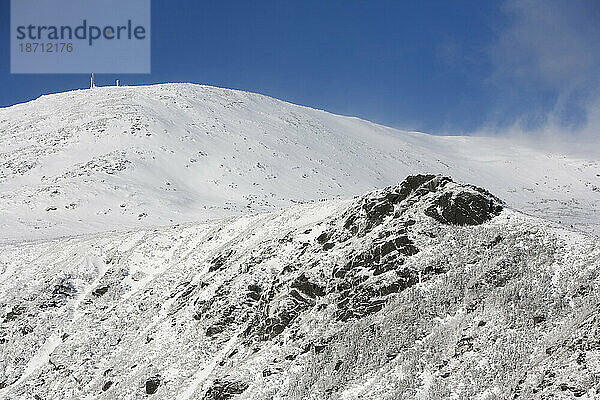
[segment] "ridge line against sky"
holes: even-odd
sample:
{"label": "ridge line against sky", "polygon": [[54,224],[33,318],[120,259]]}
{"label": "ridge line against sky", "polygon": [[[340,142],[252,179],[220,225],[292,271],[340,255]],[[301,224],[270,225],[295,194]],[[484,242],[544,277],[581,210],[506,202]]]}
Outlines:
{"label": "ridge line against sky", "polygon": [[[288,2],[264,1],[257,4],[211,1],[196,2],[183,0],[176,4],[152,1],[152,75],[99,75],[98,84],[113,84],[116,77],[124,84],[148,84],[162,82],[189,82],[244,90],[339,114],[353,116],[400,129],[445,134],[509,134],[515,136],[545,135],[549,137],[596,138],[600,135],[600,30],[600,3],[596,1],[532,0],[429,2],[400,2],[318,1]],[[10,75],[9,55],[9,5],[8,1],[0,3],[0,49],[5,55],[0,66],[0,107],[35,99],[44,94],[87,87],[89,77],[82,75]]]}

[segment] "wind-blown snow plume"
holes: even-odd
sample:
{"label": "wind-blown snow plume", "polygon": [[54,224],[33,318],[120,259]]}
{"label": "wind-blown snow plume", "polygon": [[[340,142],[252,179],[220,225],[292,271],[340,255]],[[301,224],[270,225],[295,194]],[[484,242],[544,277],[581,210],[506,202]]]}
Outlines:
{"label": "wind-blown snow plume", "polygon": [[[596,1],[530,0],[523,1],[507,0],[503,7],[507,21],[497,27],[498,37],[488,50],[494,70],[489,82],[504,90],[499,90],[496,99],[496,112],[480,131],[486,134],[497,132],[510,137],[528,140],[546,148],[554,150],[567,148],[598,157],[600,140],[600,82],[597,77],[600,66],[600,27],[597,22],[600,18],[600,8]],[[515,110],[514,103],[522,104],[521,108]]]}

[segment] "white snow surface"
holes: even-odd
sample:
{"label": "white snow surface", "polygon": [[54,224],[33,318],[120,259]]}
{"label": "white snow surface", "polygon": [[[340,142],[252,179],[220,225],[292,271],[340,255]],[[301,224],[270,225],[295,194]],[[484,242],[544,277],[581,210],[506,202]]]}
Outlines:
{"label": "white snow surface", "polygon": [[455,179],[484,187],[521,211],[595,234],[600,233],[600,162],[526,147],[501,138],[444,136],[402,131],[352,117],[341,116],[242,91],[191,84],[162,84],[136,87],[105,87],[43,96],[31,102],[0,109],[0,241],[10,242],[195,221],[282,209],[292,204],[352,196],[400,182],[409,174],[428,173],[450,175]]}

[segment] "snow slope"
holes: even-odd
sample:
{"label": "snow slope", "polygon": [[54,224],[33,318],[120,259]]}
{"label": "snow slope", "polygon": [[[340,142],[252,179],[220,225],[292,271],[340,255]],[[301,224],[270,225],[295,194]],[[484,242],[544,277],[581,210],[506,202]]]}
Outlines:
{"label": "snow slope", "polygon": [[0,399],[201,399],[205,400],[344,399],[594,399],[599,395],[600,353],[599,340],[600,247],[598,241],[584,234],[551,227],[546,221],[506,209],[493,195],[476,187],[459,185],[441,177],[414,176],[399,185],[354,198],[294,206],[287,210],[210,222],[1,245],[0,254]]}
{"label": "snow slope", "polygon": [[503,139],[476,137],[444,137],[396,130],[355,118],[335,115],[246,92],[189,84],[164,84],[139,87],[108,87],[49,95],[27,103],[0,109],[0,240],[6,242],[178,223],[281,209],[290,205],[324,199],[344,198],[399,182],[407,175],[417,173],[441,173],[459,180],[484,186],[518,210],[598,234],[600,219],[600,163],[520,146]]}

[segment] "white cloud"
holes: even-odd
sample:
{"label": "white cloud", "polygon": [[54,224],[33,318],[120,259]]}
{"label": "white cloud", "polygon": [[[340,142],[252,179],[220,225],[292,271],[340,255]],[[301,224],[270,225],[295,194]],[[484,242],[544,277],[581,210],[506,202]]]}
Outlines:
{"label": "white cloud", "polygon": [[[547,0],[507,0],[503,9],[509,22],[499,29],[497,39],[490,48],[490,56],[495,68],[490,81],[500,87],[510,86],[512,95],[518,96],[524,93],[532,98],[531,108],[524,108],[511,126],[501,128],[515,135],[531,135],[532,131],[543,137],[559,138],[564,136],[575,137],[587,141],[600,138],[600,39],[600,1]],[[498,131],[498,121],[492,121],[484,131]],[[535,106],[533,93],[544,93],[538,96],[546,100]],[[527,123],[533,119],[543,122],[533,128]],[[499,107],[505,106],[503,99],[499,98]]]}
{"label": "white cloud", "polygon": [[585,81],[598,65],[599,59],[598,48],[600,37],[597,36],[599,30],[593,26],[585,25],[598,24],[598,20],[592,22],[588,13],[593,8],[590,2],[582,1],[547,0],[508,0],[504,8],[511,21],[506,29],[501,32],[492,50],[494,59],[499,68],[497,73],[508,74],[520,78],[537,79],[541,82],[553,86],[569,86]]}

